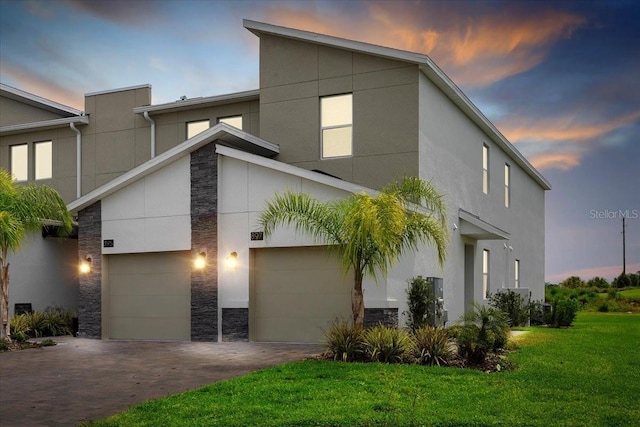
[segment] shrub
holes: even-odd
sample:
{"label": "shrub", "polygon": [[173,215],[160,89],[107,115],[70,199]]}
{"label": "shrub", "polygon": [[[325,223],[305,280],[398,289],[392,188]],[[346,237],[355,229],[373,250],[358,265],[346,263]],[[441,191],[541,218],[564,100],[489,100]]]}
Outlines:
{"label": "shrub", "polygon": [[563,299],[557,299],[553,301],[550,313],[547,316],[546,322],[549,326],[554,328],[571,326],[575,319],[579,308],[578,301],[573,298],[565,298]]}
{"label": "shrub", "polygon": [[446,329],[427,325],[414,331],[414,355],[416,359],[416,363],[423,365],[428,365],[447,366],[455,356],[455,352],[453,344]]}
{"label": "shrub", "polygon": [[363,335],[364,345],[367,355],[371,361],[375,361],[387,363],[398,363],[403,361],[411,354],[413,346],[413,342],[409,333],[405,330],[393,327],[389,327],[379,324],[379,325],[365,331]]}
{"label": "shrub", "polygon": [[11,321],[11,335],[15,340],[19,336],[24,336],[25,340],[29,337],[56,336],[71,334],[72,324],[72,319],[76,314],[72,311],[61,308],[56,307],[48,308],[43,312],[24,313],[13,317]]}
{"label": "shrub", "polygon": [[4,340],[0,340],[0,351],[8,351],[9,349],[9,344],[8,342]]}
{"label": "shrub", "polygon": [[362,358],[364,352],[363,329],[354,327],[348,322],[342,319],[335,319],[325,332],[325,336],[328,351],[333,355],[334,360],[350,361]]}
{"label": "shrub", "polygon": [[468,362],[473,365],[478,365],[484,362],[488,353],[505,347],[508,341],[508,337],[510,332],[508,322],[506,316],[502,311],[489,307],[474,303],[473,309],[464,314],[461,320],[465,322],[458,337],[458,344],[462,355],[465,356]]}
{"label": "shrub", "polygon": [[608,288],[609,284],[607,280],[601,277],[597,276],[590,279],[587,282],[587,286],[591,287],[600,288]]}
{"label": "shrub", "polygon": [[598,307],[598,311],[601,312],[608,312],[609,310],[609,306],[607,301],[603,301]]}
{"label": "shrub", "polygon": [[498,292],[490,296],[489,301],[490,306],[505,313],[510,326],[524,326],[528,323],[530,315],[530,309],[529,304],[526,298],[519,294],[508,289],[506,292]]}
{"label": "shrub", "polygon": [[430,283],[421,276],[417,276],[410,281],[407,291],[408,306],[409,310],[407,313],[407,326],[412,331],[414,331],[429,324],[429,308],[434,302],[434,298]]}
{"label": "shrub", "polygon": [[15,315],[11,320],[10,325],[10,334],[12,339],[19,341],[19,337],[20,338],[24,337],[24,340],[26,340],[31,329],[29,320],[26,314]]}
{"label": "shrub", "polygon": [[584,282],[577,276],[571,276],[560,283],[560,286],[568,288],[577,288],[582,287],[584,286]]}
{"label": "shrub", "polygon": [[541,301],[532,301],[530,304],[530,323],[533,327],[533,325],[542,325],[546,324],[546,314],[550,309],[550,305]]}

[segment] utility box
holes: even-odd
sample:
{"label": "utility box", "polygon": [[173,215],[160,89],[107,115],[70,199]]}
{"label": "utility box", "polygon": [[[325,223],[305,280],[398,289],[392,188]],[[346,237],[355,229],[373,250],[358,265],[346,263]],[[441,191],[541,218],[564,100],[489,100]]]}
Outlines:
{"label": "utility box", "polygon": [[434,302],[431,304],[430,309],[429,323],[433,326],[444,326],[448,320],[448,314],[444,307],[443,279],[435,277],[427,277],[426,281],[431,284],[432,295],[434,296]]}

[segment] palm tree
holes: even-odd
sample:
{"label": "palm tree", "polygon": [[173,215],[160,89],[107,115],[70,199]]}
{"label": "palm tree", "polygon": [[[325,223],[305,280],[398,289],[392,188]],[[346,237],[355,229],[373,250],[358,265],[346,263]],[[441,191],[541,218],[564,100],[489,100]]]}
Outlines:
{"label": "palm tree", "polygon": [[72,220],[64,202],[57,191],[47,186],[30,184],[20,185],[13,180],[11,175],[6,169],[0,168],[0,314],[2,321],[2,327],[0,331],[0,340],[10,340],[9,299],[9,271],[8,254],[18,250],[22,241],[29,232],[40,230],[46,220],[60,222],[63,230],[70,231],[72,226]]}
{"label": "palm tree", "polygon": [[318,242],[326,243],[338,257],[345,273],[353,269],[354,287],[352,293],[353,325],[360,328],[364,325],[363,277],[367,274],[375,278],[377,273],[386,274],[388,270],[405,251],[416,250],[419,244],[428,242],[436,246],[439,264],[444,265],[448,235],[446,223],[446,208],[443,198],[430,183],[415,177],[407,177],[387,185],[376,197],[363,193],[353,194],[345,199],[324,202],[313,199],[307,194],[288,192],[282,195],[277,194],[260,215],[259,221],[267,239],[278,225],[294,226],[296,230],[310,235]]}

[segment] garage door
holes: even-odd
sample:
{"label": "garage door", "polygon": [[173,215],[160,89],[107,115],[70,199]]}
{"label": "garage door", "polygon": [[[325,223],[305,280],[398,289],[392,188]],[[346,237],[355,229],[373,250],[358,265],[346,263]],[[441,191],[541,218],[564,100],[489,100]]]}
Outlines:
{"label": "garage door", "polygon": [[107,260],[109,307],[109,338],[117,339],[190,340],[190,252],[163,252],[159,253],[108,255]]}
{"label": "garage door", "polygon": [[257,341],[298,342],[317,342],[323,340],[323,333],[330,321],[339,316],[349,319],[351,315],[351,296],[352,280],[351,275],[343,276],[337,260],[322,247],[308,247],[306,248],[280,248],[256,249],[252,251],[252,261],[253,265],[250,283],[250,339]]}

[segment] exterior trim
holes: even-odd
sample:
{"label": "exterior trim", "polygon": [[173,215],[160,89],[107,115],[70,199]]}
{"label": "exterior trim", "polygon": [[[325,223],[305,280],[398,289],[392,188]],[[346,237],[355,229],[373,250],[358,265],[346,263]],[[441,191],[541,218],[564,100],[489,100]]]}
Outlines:
{"label": "exterior trim", "polygon": [[0,136],[1,136],[37,131],[47,130],[59,128],[68,128],[71,123],[78,125],[85,125],[89,124],[89,116],[74,116],[76,117],[71,117],[35,122],[25,123],[13,125],[1,126],[0,129]]}
{"label": "exterior trim", "polygon": [[509,233],[494,226],[483,220],[478,216],[472,214],[460,208],[458,214],[460,222],[460,234],[466,236],[479,240],[507,240],[511,237]]}
{"label": "exterior trim", "polygon": [[133,90],[147,88],[151,89],[153,87],[149,84],[140,84],[142,85],[137,85],[126,87],[106,90],[87,93],[86,92],[85,97],[92,96],[107,94],[112,93],[125,91],[129,90]]}
{"label": "exterior trim", "polygon": [[165,113],[206,107],[248,101],[259,100],[260,89],[252,90],[215,96],[194,98],[176,101],[168,103],[154,105],[135,107],[132,111],[137,114],[143,114],[145,111],[151,114],[156,113]]}
{"label": "exterior trim", "polygon": [[44,109],[48,111],[64,115],[81,116],[82,111],[56,102],[4,84],[0,83],[0,95],[4,96],[11,99]]}

